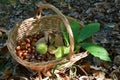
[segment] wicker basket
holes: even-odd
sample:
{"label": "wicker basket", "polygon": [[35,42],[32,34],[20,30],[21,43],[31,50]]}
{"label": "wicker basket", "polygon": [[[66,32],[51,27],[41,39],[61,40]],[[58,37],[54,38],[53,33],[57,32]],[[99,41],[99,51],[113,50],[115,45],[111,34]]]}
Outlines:
{"label": "wicker basket", "polygon": [[[74,45],[74,41],[72,31],[70,27],[69,22],[71,23],[74,19],[73,18],[64,16],[60,11],[53,6],[49,4],[45,4],[41,6],[39,7],[41,8],[39,8],[35,18],[30,18],[25,20],[18,26],[12,29],[9,35],[8,36],[9,41],[7,46],[10,52],[10,53],[15,60],[19,63],[26,67],[27,68],[32,69],[30,70],[40,71],[46,69],[46,68],[49,69],[49,67],[54,67],[55,65],[63,63],[69,61],[68,58],[69,56],[69,59],[72,54],[73,56]],[[60,60],[53,60],[45,62],[34,63],[32,62],[28,62],[19,58],[16,54],[16,50],[15,49],[16,45],[16,41],[19,39],[22,39],[24,36],[36,33],[37,32],[42,31],[42,29],[48,29],[48,30],[50,29],[58,31],[60,30],[60,25],[61,23],[65,23],[64,24],[69,34],[70,44],[70,52],[68,56]],[[53,10],[53,11],[57,13],[57,15],[51,16],[45,16],[41,17],[41,13],[43,9],[46,9],[44,8],[49,8]]]}

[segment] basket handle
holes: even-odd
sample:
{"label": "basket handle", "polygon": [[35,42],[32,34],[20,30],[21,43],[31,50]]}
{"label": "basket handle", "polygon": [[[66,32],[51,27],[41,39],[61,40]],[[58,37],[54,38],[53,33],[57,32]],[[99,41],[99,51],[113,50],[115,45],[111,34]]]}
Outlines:
{"label": "basket handle", "polygon": [[73,35],[69,22],[65,16],[55,7],[53,5],[47,4],[43,4],[45,5],[40,6],[37,12],[36,16],[37,20],[40,20],[42,10],[48,8],[49,8],[58,14],[59,17],[60,15],[60,17],[63,21],[67,30],[69,34],[70,44],[70,51],[68,52],[70,52],[68,57],[70,60],[71,55],[73,54],[74,48],[74,40]]}

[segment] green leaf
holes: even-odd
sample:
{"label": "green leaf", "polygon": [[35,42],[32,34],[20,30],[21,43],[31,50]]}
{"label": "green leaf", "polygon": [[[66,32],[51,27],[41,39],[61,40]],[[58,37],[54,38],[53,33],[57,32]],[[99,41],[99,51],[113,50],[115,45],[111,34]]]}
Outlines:
{"label": "green leaf", "polygon": [[107,61],[111,61],[111,58],[110,60],[109,55],[105,48],[98,46],[92,43],[81,43],[80,46],[92,54],[93,56],[98,57],[103,60]]}
{"label": "green leaf", "polygon": [[69,53],[69,47],[61,46],[57,48],[54,52],[55,56],[57,59],[61,58],[65,56]]}
{"label": "green leaf", "polygon": [[61,30],[63,37],[65,41],[65,46],[69,46],[69,38],[67,30],[66,30],[64,25],[63,24],[62,22],[61,26]]}
{"label": "green leaf", "polygon": [[76,43],[79,37],[78,35],[80,32],[81,27],[80,26],[79,22],[75,19],[70,25],[74,36],[74,42]]}
{"label": "green leaf", "polygon": [[98,23],[90,23],[92,24],[85,25],[80,31],[79,38],[78,39],[78,43],[92,36],[95,32],[99,31],[100,27],[100,24]]}
{"label": "green leaf", "polygon": [[[79,37],[78,35],[80,32],[81,27],[80,26],[79,22],[75,19],[70,25],[74,36],[74,42],[76,43]],[[69,38],[67,30],[66,30],[64,25],[62,23],[61,25],[61,29],[65,42],[66,46],[69,46]]]}

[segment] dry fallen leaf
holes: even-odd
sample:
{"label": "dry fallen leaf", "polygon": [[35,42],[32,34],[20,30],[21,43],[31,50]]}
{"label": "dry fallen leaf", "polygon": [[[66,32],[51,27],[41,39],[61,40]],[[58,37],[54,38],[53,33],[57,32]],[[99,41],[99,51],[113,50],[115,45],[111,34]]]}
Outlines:
{"label": "dry fallen leaf", "polygon": [[118,67],[110,73],[109,76],[115,80],[119,80],[120,76],[120,67]]}
{"label": "dry fallen leaf", "polygon": [[88,76],[82,76],[78,79],[81,80],[90,80]]}
{"label": "dry fallen leaf", "polygon": [[70,77],[65,74],[60,75],[62,74],[55,74],[57,78],[56,80],[70,80]]}
{"label": "dry fallen leaf", "polygon": [[44,36],[43,38],[41,38],[34,44],[36,45],[40,43],[46,43],[45,40]]}
{"label": "dry fallen leaf", "polygon": [[65,45],[64,44],[63,39],[61,35],[56,35],[55,38],[55,43],[54,46],[56,47]]}
{"label": "dry fallen leaf", "polygon": [[105,73],[102,71],[94,71],[93,75],[96,80],[104,80],[105,78]]}
{"label": "dry fallen leaf", "polygon": [[49,38],[48,36],[49,41],[48,39],[50,45],[53,45],[55,41],[55,34],[53,33],[49,33]]}

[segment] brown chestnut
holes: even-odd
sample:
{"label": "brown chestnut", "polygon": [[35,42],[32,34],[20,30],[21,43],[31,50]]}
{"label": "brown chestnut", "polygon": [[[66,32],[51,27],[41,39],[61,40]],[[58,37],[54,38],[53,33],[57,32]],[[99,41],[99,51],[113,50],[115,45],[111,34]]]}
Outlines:
{"label": "brown chestnut", "polygon": [[27,56],[27,53],[25,52],[24,51],[23,56]]}
{"label": "brown chestnut", "polygon": [[21,57],[23,53],[22,50],[18,50],[20,51],[17,51],[17,56]]}
{"label": "brown chestnut", "polygon": [[31,46],[29,42],[28,44],[27,42],[26,47],[30,47]]}
{"label": "brown chestnut", "polygon": [[27,48],[28,52],[31,52],[31,48]]}
{"label": "brown chestnut", "polygon": [[24,42],[23,40],[21,43],[21,46],[25,46],[26,44],[25,40]]}
{"label": "brown chestnut", "polygon": [[21,49],[20,45],[19,47],[18,45],[16,48],[17,51]]}
{"label": "brown chestnut", "polygon": [[32,41],[28,38],[27,38],[24,40],[28,43],[30,43]]}

